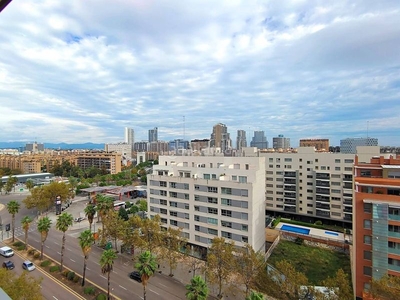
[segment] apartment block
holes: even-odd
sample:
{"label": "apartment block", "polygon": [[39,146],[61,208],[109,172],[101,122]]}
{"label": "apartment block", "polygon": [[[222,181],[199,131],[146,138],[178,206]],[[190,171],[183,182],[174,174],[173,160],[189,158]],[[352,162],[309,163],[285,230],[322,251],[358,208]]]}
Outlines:
{"label": "apartment block", "polygon": [[[351,226],[353,209],[353,166],[356,155],[350,154],[319,152],[315,151],[314,147],[299,147],[296,153],[266,153],[260,152],[259,156],[265,157],[266,165],[266,185],[265,189],[266,197],[266,213],[277,216],[284,216],[308,222],[318,219],[325,219],[330,222]],[[361,156],[371,158],[369,149],[365,150],[361,148],[360,152],[365,151],[369,153]]]}
{"label": "apartment block", "polygon": [[75,156],[74,161],[75,165],[76,165],[83,169],[87,169],[91,167],[95,167],[101,169],[105,169],[108,173],[112,174],[116,174],[121,172],[121,154],[116,153],[90,152],[82,153]]}
{"label": "apartment block", "polygon": [[200,253],[205,253],[214,237],[223,237],[228,240],[234,241],[236,245],[242,246],[248,243],[256,250],[265,250],[265,157],[243,157],[165,156],[159,156],[159,165],[153,166],[153,174],[148,176],[148,185],[149,213],[152,218],[159,213],[162,223],[166,226],[179,227],[183,229],[183,235],[194,248]]}
{"label": "apartment block", "polygon": [[353,281],[356,300],[369,299],[367,293],[371,286],[371,279],[377,280],[387,273],[393,276],[400,276],[400,157],[395,158],[389,157],[377,156],[371,159],[369,163],[362,163],[356,156],[354,186],[355,186],[354,199],[353,242],[354,259],[353,272]]}
{"label": "apartment block", "polygon": [[123,160],[131,160],[132,158],[132,145],[128,143],[117,143],[115,144],[105,144],[105,146],[104,150],[107,152],[114,152],[118,153],[122,156]]}
{"label": "apartment block", "polygon": [[340,152],[343,153],[350,153],[355,154],[358,146],[378,146],[378,140],[377,138],[373,138],[367,137],[369,138],[349,138],[341,140],[340,141]]}
{"label": "apartment block", "polygon": [[314,147],[317,149],[315,150],[324,151],[329,151],[329,139],[301,139],[299,144],[301,148],[302,147]]}

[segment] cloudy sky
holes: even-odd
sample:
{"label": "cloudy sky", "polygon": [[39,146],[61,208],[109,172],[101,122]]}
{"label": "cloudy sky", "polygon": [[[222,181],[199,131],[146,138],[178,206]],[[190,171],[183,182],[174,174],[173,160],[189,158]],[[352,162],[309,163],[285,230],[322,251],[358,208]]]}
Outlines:
{"label": "cloudy sky", "polygon": [[199,1],[163,0],[73,0],[65,1],[43,0],[14,0],[0,15],[0,141],[77,142],[93,142],[98,143],[123,141],[124,126],[135,128],[135,141],[147,139],[148,128],[158,127],[160,140],[209,138],[213,125],[220,122],[227,125],[232,138],[235,142],[238,129],[246,130],[248,142],[255,130],[264,130],[269,141],[280,133],[291,138],[291,145],[297,147],[300,138],[329,138],[332,145],[337,145],[342,138],[371,136],[378,138],[381,145],[400,145],[400,8],[398,0],[314,1],[310,0],[268,1],[205,0]]}

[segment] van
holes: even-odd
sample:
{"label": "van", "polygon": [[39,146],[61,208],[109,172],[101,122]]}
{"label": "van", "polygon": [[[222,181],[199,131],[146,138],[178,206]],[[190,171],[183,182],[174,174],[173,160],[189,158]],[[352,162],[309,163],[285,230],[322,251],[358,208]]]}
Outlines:
{"label": "van", "polygon": [[5,257],[10,257],[14,255],[14,254],[13,250],[9,247],[5,246],[5,247],[0,248],[0,255],[4,256]]}

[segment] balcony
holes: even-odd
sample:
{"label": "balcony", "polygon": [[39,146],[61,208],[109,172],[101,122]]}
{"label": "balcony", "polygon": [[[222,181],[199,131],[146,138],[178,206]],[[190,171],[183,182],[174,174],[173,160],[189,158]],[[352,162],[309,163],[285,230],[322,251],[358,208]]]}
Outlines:
{"label": "balcony", "polygon": [[287,205],[296,205],[296,202],[298,201],[291,199],[286,199],[285,197],[284,202],[284,204]]}
{"label": "balcony", "polygon": [[329,189],[321,188],[316,188],[316,194],[323,194],[328,195],[330,194],[330,190]]}
{"label": "balcony", "polygon": [[296,176],[296,172],[291,172],[285,171],[284,174],[285,179],[286,177],[290,177],[295,178]]}
{"label": "balcony", "polygon": [[297,198],[297,194],[295,193],[285,192],[284,195],[285,196],[283,197],[292,198],[296,199]]}
{"label": "balcony", "polygon": [[320,216],[325,218],[329,218],[330,217],[330,213],[326,211],[318,210],[317,208],[316,212],[316,216]]}
{"label": "balcony", "polygon": [[328,203],[330,202],[330,198],[329,196],[325,196],[317,195],[315,199],[316,201],[323,202],[328,202]]}
{"label": "balcony", "polygon": [[400,221],[400,215],[389,214],[388,216],[389,220],[391,220]]}
{"label": "balcony", "polygon": [[329,181],[325,181],[317,180],[316,182],[316,186],[319,187],[330,187],[330,183]]}
{"label": "balcony", "polygon": [[352,207],[345,207],[343,211],[343,212],[348,213],[352,213]]}
{"label": "balcony", "polygon": [[294,206],[285,206],[284,209],[284,211],[289,212],[296,212],[296,207]]}
{"label": "balcony", "polygon": [[347,221],[352,221],[352,215],[350,214],[345,214],[343,219]]}
{"label": "balcony", "polygon": [[285,178],[284,180],[284,184],[287,184],[296,185],[296,179]]}
{"label": "balcony", "polygon": [[329,180],[330,180],[330,174],[328,173],[316,173],[316,179]]}
{"label": "balcony", "polygon": [[353,204],[351,200],[343,200],[343,204],[346,205],[351,205],[352,207],[352,203]]}
{"label": "balcony", "polygon": [[344,189],[351,189],[352,191],[353,187],[352,183],[347,183],[345,182],[343,186]]}
{"label": "balcony", "polygon": [[285,185],[284,187],[284,191],[296,191],[296,186],[292,185]]}
{"label": "balcony", "polygon": [[352,182],[353,178],[352,179],[352,175],[345,175],[343,179],[344,182]]}
{"label": "balcony", "polygon": [[400,238],[400,232],[398,232],[388,231],[388,237]]}
{"label": "balcony", "polygon": [[394,248],[389,248],[388,246],[388,253],[391,254],[400,255],[400,249]]}
{"label": "balcony", "polygon": [[330,205],[328,204],[316,203],[316,208],[320,209],[329,210],[330,210]]}
{"label": "balcony", "polygon": [[348,193],[343,193],[343,198],[345,198],[350,199],[348,198],[352,199],[353,197],[353,195]]}

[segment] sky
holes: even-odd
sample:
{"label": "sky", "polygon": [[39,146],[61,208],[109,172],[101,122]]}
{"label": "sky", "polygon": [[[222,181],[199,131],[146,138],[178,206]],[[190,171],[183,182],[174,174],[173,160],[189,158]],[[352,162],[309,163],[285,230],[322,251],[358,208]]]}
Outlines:
{"label": "sky", "polygon": [[248,144],[255,131],[263,130],[272,145],[272,138],[281,134],[291,139],[291,146],[297,147],[301,138],[330,138],[330,145],[339,145],[340,139],[366,136],[378,138],[380,145],[400,146],[400,8],[398,0],[320,0],[255,1],[219,0],[186,1],[178,0],[73,0],[65,1],[43,0],[13,0],[0,15],[0,142],[21,141],[50,143],[116,143],[124,140],[124,126],[135,130],[135,141],[147,140],[149,129],[158,127],[159,140],[210,138],[213,126],[218,123],[225,123],[235,146],[237,130],[246,130]]}

